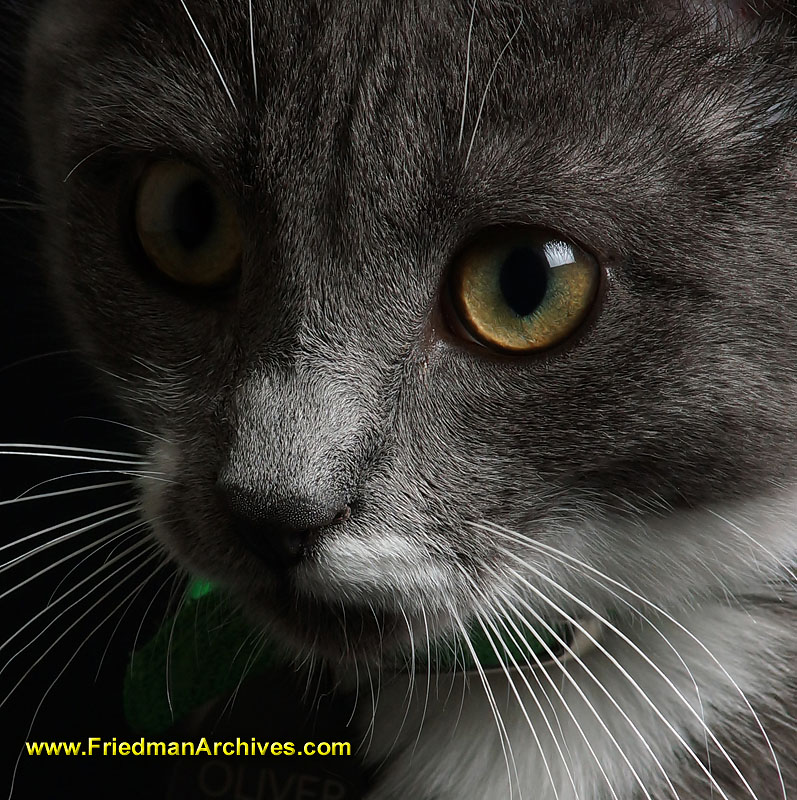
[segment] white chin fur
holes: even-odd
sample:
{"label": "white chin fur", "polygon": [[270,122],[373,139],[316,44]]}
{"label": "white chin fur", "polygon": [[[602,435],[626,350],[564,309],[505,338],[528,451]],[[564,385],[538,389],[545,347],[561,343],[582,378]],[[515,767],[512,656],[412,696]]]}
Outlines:
{"label": "white chin fur", "polygon": [[422,548],[397,534],[386,530],[377,537],[363,537],[347,533],[336,534],[323,548],[317,560],[299,565],[295,573],[295,585],[298,590],[319,599],[337,603],[343,600],[381,606],[387,609],[402,608],[411,612],[419,608],[421,602],[437,607],[441,604],[434,599],[450,597],[451,581],[449,574],[432,561]]}

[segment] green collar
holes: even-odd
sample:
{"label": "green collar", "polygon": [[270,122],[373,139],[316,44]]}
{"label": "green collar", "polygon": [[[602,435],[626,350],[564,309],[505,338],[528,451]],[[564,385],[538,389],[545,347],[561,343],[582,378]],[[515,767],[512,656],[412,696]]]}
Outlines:
{"label": "green collar", "polygon": [[[233,691],[247,676],[285,671],[291,660],[278,646],[258,635],[240,613],[232,608],[209,581],[193,580],[177,613],[163,624],[152,639],[133,654],[125,677],[124,700],[125,716],[133,729],[144,734],[162,733],[176,721],[214,698]],[[427,655],[416,655],[415,670],[436,672],[493,671],[564,661],[583,648],[583,643],[570,625],[530,627],[515,623],[515,628],[506,625],[502,637],[491,629],[474,628],[469,634],[469,643],[455,647],[440,645]],[[409,658],[405,668],[412,668]]]}

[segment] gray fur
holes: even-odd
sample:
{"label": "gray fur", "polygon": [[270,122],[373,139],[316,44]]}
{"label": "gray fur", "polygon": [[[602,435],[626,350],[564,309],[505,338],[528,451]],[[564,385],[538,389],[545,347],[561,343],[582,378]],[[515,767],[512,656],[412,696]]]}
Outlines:
{"label": "gray fur", "polygon": [[[434,635],[449,636],[453,619],[484,607],[473,585],[490,595],[511,566],[498,537],[473,524],[486,522],[553,545],[671,611],[763,596],[762,614],[787,615],[791,633],[767,645],[785,666],[797,649],[795,611],[785,602],[769,611],[797,551],[797,272],[797,52],[792,1],[741,16],[663,2],[478,2],[472,30],[467,103],[460,137],[471,4],[467,2],[255,2],[255,96],[246,1],[191,0],[186,4],[218,65],[218,73],[178,0],[49,0],[33,30],[29,52],[28,119],[47,216],[47,258],[54,288],[81,344],[101,368],[126,379],[111,386],[134,422],[169,440],[151,454],[175,482],[142,489],[158,537],[183,565],[221,581],[301,654],[311,647],[326,658],[375,662],[429,624]],[[440,290],[455,252],[484,228],[512,224],[545,225],[577,241],[600,260],[605,273],[599,313],[569,345],[537,358],[497,358],[451,334],[440,311]],[[217,297],[178,290],[155,279],[130,247],[130,196],[143,164],[164,154],[197,163],[237,201],[246,241],[241,283]],[[352,518],[326,534],[292,578],[276,580],[236,535],[213,487],[221,470],[264,497],[346,497]],[[797,796],[794,675],[785,667],[759,699],[789,791]],[[783,797],[764,743],[750,721],[718,720],[716,729],[754,780],[758,800]],[[597,610],[617,609],[613,596],[570,566],[516,541],[509,548]],[[679,759],[672,780],[689,797],[710,796],[688,759]],[[733,773],[726,776],[714,755],[718,778],[732,800],[748,796]],[[705,508],[736,517],[753,546],[732,525],[708,524]],[[565,590],[549,594],[575,611]]]}

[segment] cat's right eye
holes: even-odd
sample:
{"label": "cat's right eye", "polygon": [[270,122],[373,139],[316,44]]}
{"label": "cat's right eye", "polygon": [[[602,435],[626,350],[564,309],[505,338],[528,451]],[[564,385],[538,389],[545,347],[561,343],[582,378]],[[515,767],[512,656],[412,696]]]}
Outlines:
{"label": "cat's right eye", "polygon": [[242,252],[242,236],[237,213],[233,204],[216,183],[198,168],[180,161],[158,161],[146,169],[138,185],[135,202],[135,220],[137,236],[146,256],[159,271],[180,284],[198,287],[216,287],[227,283],[238,273]]}

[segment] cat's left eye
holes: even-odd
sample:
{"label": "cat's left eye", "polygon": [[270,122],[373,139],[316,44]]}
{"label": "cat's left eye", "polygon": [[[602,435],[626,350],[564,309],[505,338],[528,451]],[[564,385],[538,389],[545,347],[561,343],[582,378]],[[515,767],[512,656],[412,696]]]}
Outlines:
{"label": "cat's left eye", "polygon": [[465,248],[455,260],[448,287],[449,308],[455,330],[469,339],[497,352],[520,355],[544,351],[562,343],[578,330],[587,319],[598,295],[601,271],[597,260],[575,243],[545,229],[529,227],[493,230]]}
{"label": "cat's left eye", "polygon": [[136,231],[141,245],[150,262],[165,275],[180,284],[199,287],[216,287],[227,283],[238,273],[242,252],[242,237],[239,221],[234,205],[217,184],[200,169],[180,161],[160,161],[149,166],[139,182],[135,202]]}

